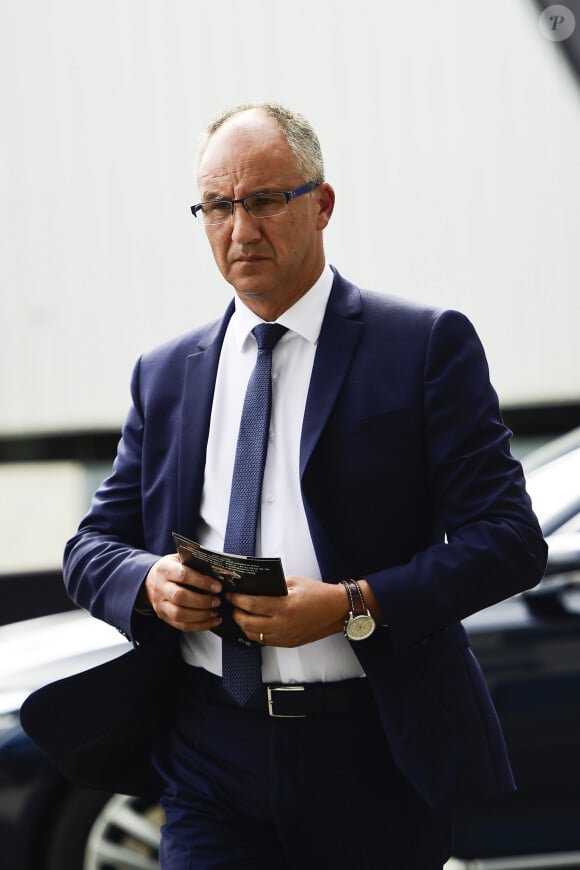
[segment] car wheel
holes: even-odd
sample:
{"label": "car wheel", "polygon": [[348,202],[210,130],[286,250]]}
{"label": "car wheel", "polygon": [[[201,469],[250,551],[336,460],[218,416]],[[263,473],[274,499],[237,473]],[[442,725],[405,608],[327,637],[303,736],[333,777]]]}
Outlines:
{"label": "car wheel", "polygon": [[75,789],[71,793],[59,816],[53,831],[47,852],[46,870],[128,870],[159,870],[160,828],[163,820],[160,805],[150,800],[120,795],[109,795],[97,792]]}

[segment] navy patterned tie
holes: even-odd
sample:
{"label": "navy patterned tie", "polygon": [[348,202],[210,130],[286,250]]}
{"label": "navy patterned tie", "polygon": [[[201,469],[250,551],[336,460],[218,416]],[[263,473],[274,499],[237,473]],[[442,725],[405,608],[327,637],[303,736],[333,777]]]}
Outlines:
{"label": "navy patterned tie", "polygon": [[[249,380],[243,407],[237,443],[224,548],[226,552],[249,556],[255,554],[256,532],[260,506],[263,475],[267,449],[272,398],[271,368],[273,348],[287,329],[279,324],[261,323],[252,330],[257,342],[258,352],[256,364]],[[242,706],[261,685],[261,647],[249,647],[222,639],[223,686],[225,690]]]}

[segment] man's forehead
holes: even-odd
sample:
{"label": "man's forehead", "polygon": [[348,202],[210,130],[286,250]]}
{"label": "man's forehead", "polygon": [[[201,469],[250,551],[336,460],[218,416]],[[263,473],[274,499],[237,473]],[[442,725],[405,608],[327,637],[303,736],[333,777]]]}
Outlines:
{"label": "man's forehead", "polygon": [[229,118],[211,135],[207,141],[202,159],[216,151],[225,150],[233,150],[264,141],[284,139],[281,129],[274,119],[262,112],[252,110],[240,113]]}
{"label": "man's forehead", "polygon": [[199,174],[199,185],[201,189],[218,191],[221,187],[228,186],[235,184],[244,180],[250,184],[259,182],[261,173],[255,168],[253,168],[246,163],[241,162],[236,164],[223,164],[208,166],[205,171],[202,169]]}
{"label": "man's forehead", "polygon": [[245,181],[251,184],[264,184],[270,176],[285,175],[295,167],[295,158],[282,132],[274,120],[263,115],[246,117],[250,113],[243,113],[243,117],[230,119],[210,138],[200,162],[198,180],[201,189],[212,185]]}

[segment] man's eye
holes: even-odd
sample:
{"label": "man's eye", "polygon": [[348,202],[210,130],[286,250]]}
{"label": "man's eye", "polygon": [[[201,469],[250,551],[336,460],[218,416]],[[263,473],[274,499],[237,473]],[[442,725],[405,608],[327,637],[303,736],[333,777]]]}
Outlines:
{"label": "man's eye", "polygon": [[252,206],[258,208],[262,208],[267,207],[271,205],[277,201],[277,197],[264,194],[262,195],[254,196],[251,201]]}
{"label": "man's eye", "polygon": [[207,214],[224,212],[231,211],[231,204],[227,201],[217,201],[207,202],[203,204],[203,211]]}

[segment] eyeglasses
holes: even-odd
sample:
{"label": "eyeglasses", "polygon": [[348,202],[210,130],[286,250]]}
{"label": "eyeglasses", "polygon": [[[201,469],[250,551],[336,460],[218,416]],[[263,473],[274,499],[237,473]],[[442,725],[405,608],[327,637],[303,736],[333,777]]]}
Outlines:
{"label": "eyeglasses", "polygon": [[191,206],[191,211],[195,218],[199,217],[204,226],[213,226],[225,223],[233,216],[235,205],[240,203],[248,214],[259,219],[266,219],[282,214],[287,211],[289,202],[293,199],[309,192],[318,186],[321,182],[314,181],[289,191],[263,192],[253,193],[241,198],[231,200],[221,199],[206,201]]}

